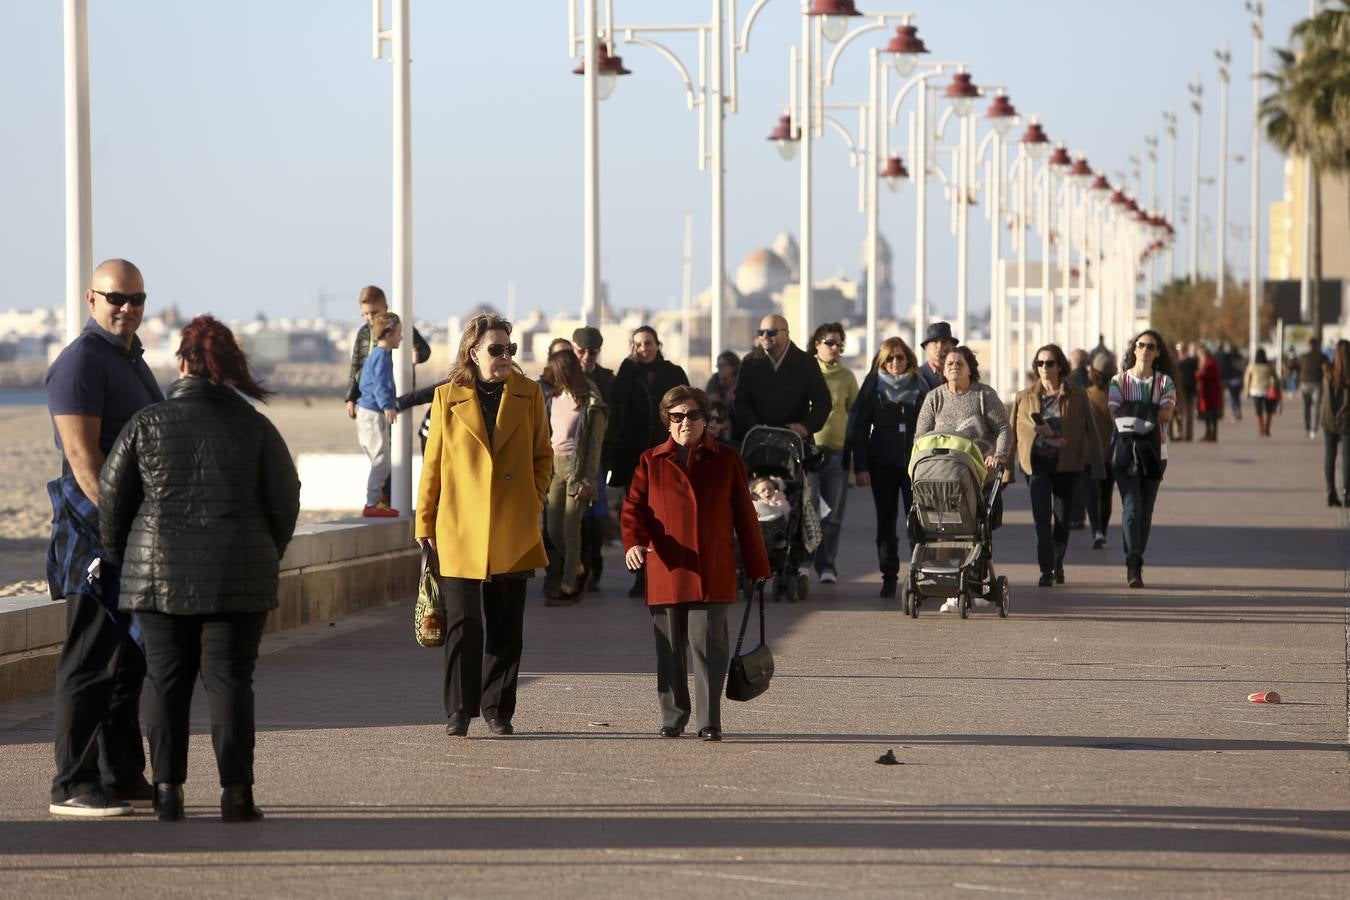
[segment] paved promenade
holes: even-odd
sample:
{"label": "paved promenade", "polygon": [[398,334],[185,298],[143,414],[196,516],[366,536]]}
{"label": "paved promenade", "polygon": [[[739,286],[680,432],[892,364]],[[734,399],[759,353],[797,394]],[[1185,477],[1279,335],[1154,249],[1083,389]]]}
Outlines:
{"label": "paved promenade", "polygon": [[[1276,423],[1274,439],[1257,442],[1251,422],[1223,425],[1223,444],[1174,446],[1145,570],[1147,590],[1127,592],[1117,529],[1107,551],[1092,551],[1084,532],[1073,533],[1065,586],[1038,590],[1025,486],[1013,487],[995,559],[1014,584],[1010,619],[978,611],[968,622],[927,609],[916,622],[876,597],[869,493],[851,493],[841,583],[814,590],[808,603],[769,609],[778,673],[768,694],[748,704],[726,704],[724,743],[659,739],[649,619],[612,561],[604,592],[573,609],[548,609],[532,594],[516,736],[491,740],[478,720],[469,739],[447,739],[439,706],[440,655],[412,643],[409,604],[267,639],[258,674],[258,797],[269,818],[255,827],[218,823],[214,765],[199,691],[186,823],[160,824],[148,816],[99,822],[54,821],[45,813],[52,765],[49,698],[0,705],[0,896],[488,896],[1032,896],[1345,897],[1350,880],[1350,758],[1347,754],[1347,607],[1350,530],[1323,501],[1320,442],[1308,442],[1291,407]],[[1278,689],[1283,705],[1252,705],[1247,694]],[[889,748],[904,765],[874,764]]]}

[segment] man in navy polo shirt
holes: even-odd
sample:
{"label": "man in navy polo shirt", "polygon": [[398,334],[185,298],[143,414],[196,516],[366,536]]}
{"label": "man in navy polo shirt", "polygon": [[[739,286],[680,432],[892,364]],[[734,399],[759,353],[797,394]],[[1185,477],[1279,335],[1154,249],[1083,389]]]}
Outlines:
{"label": "man in navy polo shirt", "polygon": [[98,507],[99,474],[106,456],[123,426],[138,410],[165,398],[143,358],[143,348],[135,333],[141,324],[146,296],[141,272],[129,261],[114,258],[98,265],[85,298],[92,314],[79,337],[64,349],[46,375],[48,403],[63,461],[62,476],[47,485],[54,512],[51,544],[46,558],[50,596],[67,601],[67,632],[56,677],[54,716],[56,770],[49,810],[53,815],[87,817],[120,816],[149,805],[154,791],[144,776],[145,760],[137,712],[146,663],[130,617],[117,611],[119,572],[104,556],[99,536]]}

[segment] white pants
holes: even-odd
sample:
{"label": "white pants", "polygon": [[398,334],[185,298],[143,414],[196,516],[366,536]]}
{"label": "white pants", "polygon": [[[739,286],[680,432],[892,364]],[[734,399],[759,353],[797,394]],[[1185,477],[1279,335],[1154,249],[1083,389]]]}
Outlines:
{"label": "white pants", "polygon": [[366,505],[375,505],[380,500],[391,470],[391,460],[390,456],[391,438],[390,425],[385,421],[383,412],[374,411],[358,406],[356,419],[359,443],[371,462],[371,469],[368,477],[366,499]]}

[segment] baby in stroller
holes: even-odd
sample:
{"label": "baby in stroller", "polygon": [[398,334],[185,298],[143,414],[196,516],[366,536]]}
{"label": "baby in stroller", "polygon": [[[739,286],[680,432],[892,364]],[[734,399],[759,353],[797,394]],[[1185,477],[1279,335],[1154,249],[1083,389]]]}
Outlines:
{"label": "baby in stroller", "polygon": [[810,559],[820,541],[821,533],[819,513],[809,501],[810,494],[806,487],[805,452],[802,439],[792,430],[757,426],[747,433],[742,443],[742,454],[750,479],[750,487],[773,573],[772,592],[774,599],[794,601],[806,598],[808,578],[798,573],[802,562]]}
{"label": "baby in stroller", "polygon": [[760,523],[766,523],[786,518],[791,512],[791,505],[787,498],[782,480],[776,477],[762,476],[752,480],[751,491],[753,501]]}

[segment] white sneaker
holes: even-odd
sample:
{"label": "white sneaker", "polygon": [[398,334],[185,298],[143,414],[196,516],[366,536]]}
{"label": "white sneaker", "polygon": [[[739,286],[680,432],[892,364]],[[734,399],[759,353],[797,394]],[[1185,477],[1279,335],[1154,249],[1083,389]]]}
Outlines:
{"label": "white sneaker", "polygon": [[983,608],[992,605],[988,599],[981,597],[974,597],[972,601],[974,608]]}
{"label": "white sneaker", "polygon": [[811,566],[807,565],[799,566],[798,573],[799,576],[805,576],[809,577],[812,571]]}
{"label": "white sneaker", "polygon": [[959,598],[949,598],[943,602],[943,603],[939,610],[941,613],[952,613],[959,612]]}
{"label": "white sneaker", "polygon": [[820,573],[819,578],[820,583],[825,584],[832,584],[837,583],[837,575],[835,571],[831,569],[826,569]]}
{"label": "white sneaker", "polygon": [[1316,436],[1316,432],[1311,429],[1308,433],[1308,440],[1315,440]]}

